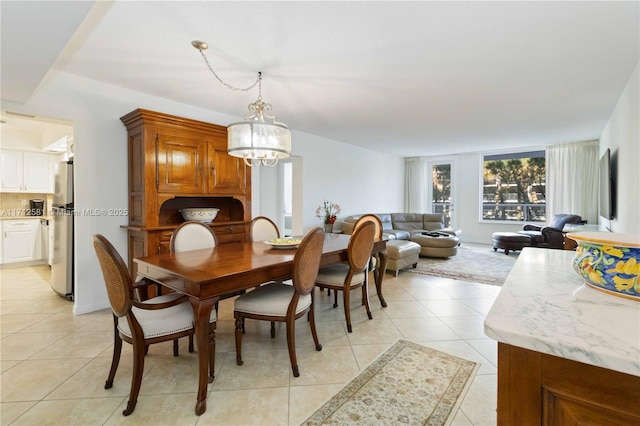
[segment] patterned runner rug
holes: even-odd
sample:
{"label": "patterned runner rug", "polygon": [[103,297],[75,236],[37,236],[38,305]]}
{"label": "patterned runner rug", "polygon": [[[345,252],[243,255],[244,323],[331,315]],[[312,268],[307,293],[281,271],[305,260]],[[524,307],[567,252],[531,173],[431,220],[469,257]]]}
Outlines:
{"label": "patterned runner rug", "polygon": [[511,252],[506,256],[502,250],[495,252],[490,246],[480,247],[463,244],[458,249],[457,255],[446,259],[420,257],[417,268],[409,268],[402,270],[420,274],[436,276],[471,282],[475,282],[502,286],[518,257],[519,252]]}
{"label": "patterned runner rug", "polygon": [[480,364],[404,340],[400,340],[389,349],[337,394],[303,423],[303,425],[326,425],[395,424],[446,425],[452,420]]}

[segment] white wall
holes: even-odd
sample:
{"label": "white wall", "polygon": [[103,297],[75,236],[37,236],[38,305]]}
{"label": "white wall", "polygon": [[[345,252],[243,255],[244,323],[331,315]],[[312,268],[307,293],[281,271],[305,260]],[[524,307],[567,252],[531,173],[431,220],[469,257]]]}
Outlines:
{"label": "white wall", "polygon": [[[611,149],[612,163],[617,169],[615,180],[617,184],[617,197],[615,207],[615,218],[611,220],[610,227],[613,232],[640,234],[640,112],[640,76],[640,62],[632,74],[600,138],[600,154],[602,155],[607,148]],[[601,217],[599,222],[609,226],[609,222]]]}
{"label": "white wall", "polygon": [[[323,221],[315,216],[315,210],[325,199],[341,206],[341,212],[334,227],[335,231],[341,229],[342,218],[354,214],[373,212],[403,212],[404,198],[404,158],[372,151],[302,132],[292,132],[293,143],[292,154],[303,158],[302,176],[303,184],[303,228],[305,233],[315,226],[322,226]],[[270,213],[266,206],[274,207],[271,201],[276,195],[276,181],[270,179],[270,185],[262,185],[260,195],[264,208],[262,213],[274,217],[276,212]]]}
{"label": "white wall", "polygon": [[[118,118],[137,108],[143,108],[208,122],[224,124],[239,120],[239,118],[104,84],[61,72],[42,83],[38,90],[25,105],[3,101],[2,107],[14,111],[68,120],[73,123],[75,150],[75,207],[80,212],[96,209],[128,209],[127,190],[127,156],[126,129]],[[404,161],[400,158],[351,147],[347,144],[293,131],[293,153],[304,157],[303,182],[304,228],[310,228],[320,222],[313,216],[317,205],[325,197],[342,204],[344,209],[341,216],[359,212],[399,210],[403,204]],[[109,307],[99,267],[92,245],[91,236],[100,232],[110,240],[126,260],[127,256],[126,231],[120,227],[127,224],[126,216],[93,216],[79,214],[75,223],[76,293],[74,312],[80,314]],[[253,182],[252,190],[259,206],[259,194],[269,194],[269,188],[261,191],[259,175]]]}

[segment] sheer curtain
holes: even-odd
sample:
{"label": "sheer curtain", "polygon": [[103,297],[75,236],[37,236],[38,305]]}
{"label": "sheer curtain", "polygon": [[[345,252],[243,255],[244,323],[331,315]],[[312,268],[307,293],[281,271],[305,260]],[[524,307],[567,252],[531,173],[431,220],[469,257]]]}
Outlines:
{"label": "sheer curtain", "polygon": [[598,224],[598,179],[599,141],[590,141],[585,142],[546,146],[546,203],[547,221],[555,214],[564,213],[579,215],[590,224]]}
{"label": "sheer curtain", "polygon": [[410,213],[422,213],[426,212],[428,202],[427,198],[428,190],[428,186],[431,181],[428,176],[427,158],[423,157],[416,157],[414,158],[407,158],[405,164],[405,212]]}

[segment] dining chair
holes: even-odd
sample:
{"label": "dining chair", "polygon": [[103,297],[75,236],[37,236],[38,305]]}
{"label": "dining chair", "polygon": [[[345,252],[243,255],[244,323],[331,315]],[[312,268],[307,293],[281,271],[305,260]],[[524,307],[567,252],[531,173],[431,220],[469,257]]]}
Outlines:
{"label": "dining chair", "polygon": [[348,332],[352,332],[350,309],[350,291],[358,287],[362,287],[362,301],[366,308],[368,317],[372,320],[368,294],[368,268],[374,243],[376,229],[373,221],[364,221],[351,235],[347,250],[348,263],[338,263],[321,268],[316,279],[316,287],[334,290],[334,308],[338,307],[337,300],[337,291],[342,291],[345,315]]}
{"label": "dining chair", "polygon": [[[170,240],[170,251],[175,253],[184,251],[213,248],[217,245],[217,239],[212,229],[203,223],[196,221],[186,221],[177,227],[172,233]],[[194,351],[193,335],[189,335],[189,353]],[[216,301],[215,309],[218,309],[218,304]],[[175,295],[180,293],[172,293],[169,295]],[[236,296],[234,294],[226,297]],[[177,349],[177,340],[175,345]]]}
{"label": "dining chair", "polygon": [[315,323],[313,289],[320,262],[324,240],[324,235],[321,229],[316,227],[307,234],[298,247],[294,257],[292,271],[292,279],[293,285],[273,282],[264,285],[237,298],[234,305],[236,356],[237,365],[243,365],[241,349],[245,318],[267,321],[272,322],[271,337],[275,337],[273,322],[286,322],[287,343],[290,361],[294,377],[299,376],[295,344],[295,320],[307,314],[316,350],[320,351],[322,347],[318,340]]}
{"label": "dining chair", "polygon": [[[193,311],[187,297],[183,295],[179,297],[172,295],[158,296],[139,303],[134,297],[134,283],[122,258],[110,242],[103,235],[97,234],[93,236],[93,244],[102,272],[114,320],[114,348],[110,371],[104,389],[111,389],[119,363],[122,349],[122,340],[133,346],[133,372],[129,400],[122,415],[127,416],[134,412],[142,380],[144,367],[144,359],[149,345],[177,339],[184,336],[194,335]],[[213,308],[210,318],[209,333],[209,382],[213,381],[215,360],[215,331],[218,312]],[[174,357],[178,354],[174,351]]]}
{"label": "dining chair", "polygon": [[277,226],[272,220],[267,217],[263,216],[259,216],[254,218],[251,222],[250,227],[250,239],[252,242],[259,241],[272,240],[270,239],[280,238],[280,234],[279,230]]}
{"label": "dining chair", "polygon": [[172,233],[170,241],[170,248],[171,252],[177,252],[215,247],[217,244],[217,240],[214,232],[209,226],[197,221],[186,221],[177,227]]}
{"label": "dining chair", "polygon": [[[370,222],[374,222],[375,232],[375,240],[381,240],[383,237],[383,227],[381,219],[377,215],[373,214],[363,214],[354,224],[354,230],[361,226],[363,223]],[[384,271],[379,271],[380,258],[378,253],[374,254],[376,255],[371,256],[369,264],[369,272],[372,272],[374,275],[374,279],[378,279],[379,273],[384,273]]]}

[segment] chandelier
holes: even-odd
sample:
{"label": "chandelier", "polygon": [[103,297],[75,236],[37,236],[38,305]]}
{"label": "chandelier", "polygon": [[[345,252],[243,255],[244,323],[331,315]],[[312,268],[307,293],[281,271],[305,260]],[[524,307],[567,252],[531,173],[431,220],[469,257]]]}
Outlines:
{"label": "chandelier", "polygon": [[271,114],[272,108],[271,104],[263,102],[261,90],[262,86],[262,73],[258,72],[257,80],[251,85],[245,88],[238,88],[224,82],[212,68],[203,51],[208,48],[207,42],[197,41],[192,41],[192,46],[198,49],[210,71],[218,81],[230,90],[247,92],[257,85],[259,93],[257,100],[253,103],[249,104],[248,108],[251,114],[244,117],[245,121],[228,124],[228,154],[235,157],[242,158],[247,166],[263,166],[272,167],[276,165],[279,159],[289,157],[291,149],[291,132],[285,124],[276,122],[275,116]]}

